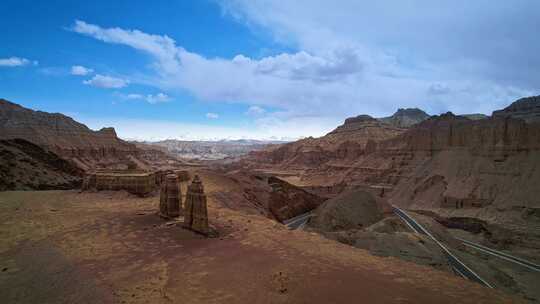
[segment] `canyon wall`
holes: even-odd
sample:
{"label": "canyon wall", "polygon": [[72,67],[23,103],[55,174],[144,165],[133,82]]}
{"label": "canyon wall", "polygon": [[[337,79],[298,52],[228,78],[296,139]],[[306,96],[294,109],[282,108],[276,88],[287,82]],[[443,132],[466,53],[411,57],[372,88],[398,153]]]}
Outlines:
{"label": "canyon wall", "polygon": [[78,187],[81,183],[83,172],[71,163],[57,156],[57,155],[23,139],[12,139],[10,140],[0,140],[0,191],[13,190],[39,190],[70,189]]}
{"label": "canyon wall", "polygon": [[420,208],[479,208],[492,205],[497,208],[540,208],[540,189],[537,185],[540,180],[540,124],[510,117],[497,117],[474,121],[448,113],[433,117],[395,138],[378,144],[376,150],[364,161],[373,163],[382,162],[380,174],[372,178],[371,182],[387,185],[393,190],[388,194],[392,202],[398,205]]}
{"label": "canyon wall", "polygon": [[518,100],[503,110],[495,111],[492,117],[475,117],[460,116],[449,113],[431,117],[406,128],[398,128],[364,115],[347,119],[344,124],[321,138],[309,138],[268,150],[253,153],[241,164],[283,175],[287,180],[308,190],[329,197],[339,194],[340,189],[366,188],[376,195],[387,198],[396,205],[421,209],[432,208],[461,209],[480,209],[490,206],[500,210],[529,210],[540,207],[540,186],[540,124],[537,120],[540,107],[540,97],[531,97]]}
{"label": "canyon wall", "polygon": [[397,128],[382,122],[367,115],[360,115],[360,116],[349,118],[340,126],[323,137],[317,138],[310,137],[294,142],[271,147],[265,150],[252,152],[243,160],[242,165],[249,167],[258,167],[262,164],[266,164],[273,168],[289,169],[297,169],[299,170],[320,168],[321,166],[332,165],[333,163],[346,165],[364,154],[367,146],[370,141],[374,142],[388,139],[396,136],[404,131],[404,129]]}
{"label": "canyon wall", "polygon": [[26,140],[55,153],[64,158],[75,161],[79,166],[85,169],[93,167],[97,161],[111,164],[115,161],[137,155],[139,151],[134,144],[128,143],[118,138],[113,128],[104,128],[98,131],[94,131],[69,117],[58,113],[48,113],[29,109],[0,98],[0,139],[13,139],[18,138]]}

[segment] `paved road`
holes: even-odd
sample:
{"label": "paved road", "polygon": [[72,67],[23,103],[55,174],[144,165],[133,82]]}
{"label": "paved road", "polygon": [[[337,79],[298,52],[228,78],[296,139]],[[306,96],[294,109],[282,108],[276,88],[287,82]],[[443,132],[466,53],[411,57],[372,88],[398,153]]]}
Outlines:
{"label": "paved road", "polygon": [[493,288],[490,284],[483,279],[454,255],[450,251],[445,245],[440,242],[426,229],[403,210],[397,207],[393,206],[394,213],[400,217],[413,231],[417,233],[426,235],[436,242],[446,255],[448,259],[449,265],[453,268],[454,272],[465,278],[479,283],[489,288]]}
{"label": "paved road", "polygon": [[531,262],[511,255],[501,251],[495,250],[485,246],[472,242],[459,238],[455,238],[461,241],[464,245],[468,246],[480,251],[517,264],[534,271],[540,272],[540,265]]}
{"label": "paved road", "polygon": [[309,218],[313,216],[313,214],[310,210],[310,212],[305,213],[290,219],[283,221],[283,224],[287,226],[288,228],[293,229],[302,229],[305,225],[309,219]]}

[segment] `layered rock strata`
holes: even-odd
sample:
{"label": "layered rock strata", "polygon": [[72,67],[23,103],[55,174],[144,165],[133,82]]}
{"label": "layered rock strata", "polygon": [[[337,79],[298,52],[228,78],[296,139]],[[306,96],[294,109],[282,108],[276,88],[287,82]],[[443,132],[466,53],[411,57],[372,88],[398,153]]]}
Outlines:
{"label": "layered rock strata", "polygon": [[86,159],[104,159],[108,158],[117,160],[121,158],[126,159],[130,156],[136,155],[139,151],[134,144],[128,143],[118,138],[113,128],[105,128],[95,131],[65,115],[57,113],[50,113],[28,109],[4,99],[0,99],[0,139],[8,139],[21,138],[38,145],[66,159],[78,159],[77,164],[83,167],[89,163]]}
{"label": "layered rock strata", "polygon": [[186,196],[185,205],[184,227],[200,233],[206,235],[209,233],[208,219],[207,202],[207,198],[204,192],[204,188],[202,183],[198,175],[195,176],[192,182],[188,187]]}
{"label": "layered rock strata", "polygon": [[154,172],[149,172],[137,170],[125,170],[119,171],[107,170],[105,171],[87,172],[84,177],[82,186],[82,190],[98,190],[96,191],[108,190],[113,191],[124,190],[132,194],[140,196],[145,196],[153,192],[156,188],[156,176]]}
{"label": "layered rock strata", "polygon": [[291,143],[271,147],[262,151],[253,152],[241,162],[243,167],[260,167],[265,165],[289,170],[293,169],[303,170],[307,168],[325,168],[325,166],[348,166],[351,162],[365,154],[370,142],[376,142],[392,138],[404,132],[404,129],[397,128],[366,115],[362,115],[355,117],[346,119],[345,123],[321,138],[314,138],[310,137]]}
{"label": "layered rock strata", "polygon": [[167,218],[174,218],[179,216],[183,214],[182,203],[182,196],[178,181],[176,174],[170,174],[166,176],[165,181],[161,186],[160,193],[160,203],[159,207],[161,216]]}
{"label": "layered rock strata", "polygon": [[269,200],[269,209],[272,215],[279,221],[283,221],[310,211],[316,208],[323,203],[325,199],[317,195],[308,192],[300,188],[294,186],[276,177],[268,177],[268,183],[272,188]]}
{"label": "layered rock strata", "polygon": [[496,118],[501,118],[510,117],[518,119],[522,119],[529,123],[534,122],[540,122],[540,95],[538,96],[534,96],[522,98],[517,100],[507,107],[501,110],[494,111],[492,116]]}
{"label": "layered rock strata", "polygon": [[22,139],[14,139],[10,140],[0,140],[0,191],[11,190],[38,190],[71,189],[80,187],[83,171],[69,162],[61,158],[52,152],[43,150],[41,147]]}

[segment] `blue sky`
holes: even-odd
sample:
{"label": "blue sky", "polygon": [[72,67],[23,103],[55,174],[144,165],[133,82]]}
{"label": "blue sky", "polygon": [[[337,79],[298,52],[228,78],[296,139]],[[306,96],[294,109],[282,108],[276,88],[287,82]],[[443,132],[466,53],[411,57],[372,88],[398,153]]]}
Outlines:
{"label": "blue sky", "polygon": [[317,1],[202,0],[197,1],[20,1],[3,0],[0,6],[0,38],[4,42],[0,52],[0,96],[31,108],[52,112],[62,112],[96,129],[105,126],[114,126],[121,137],[133,139],[297,138],[303,136],[319,136],[329,131],[347,117],[365,113],[375,116],[389,115],[400,107],[419,107],[433,114],[448,111],[459,113],[479,112],[488,114],[520,97],[540,93],[540,43],[535,36],[540,24],[536,14],[540,9],[539,1],[400,1]]}

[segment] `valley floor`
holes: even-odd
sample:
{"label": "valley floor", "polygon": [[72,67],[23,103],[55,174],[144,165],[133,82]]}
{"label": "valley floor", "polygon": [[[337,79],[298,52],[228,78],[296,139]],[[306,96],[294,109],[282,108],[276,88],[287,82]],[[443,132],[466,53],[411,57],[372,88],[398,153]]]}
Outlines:
{"label": "valley floor", "polygon": [[[444,272],[392,258],[374,257],[366,251],[329,240],[315,233],[288,230],[279,223],[257,215],[250,215],[222,207],[209,196],[210,223],[220,234],[215,238],[205,238],[181,228],[178,222],[166,222],[157,216],[158,197],[139,198],[120,192],[80,193],[75,191],[0,192],[0,297],[3,303],[348,303],[509,303],[517,300],[497,291],[487,289]],[[210,194],[224,190],[217,184],[206,182],[206,192]]]}

